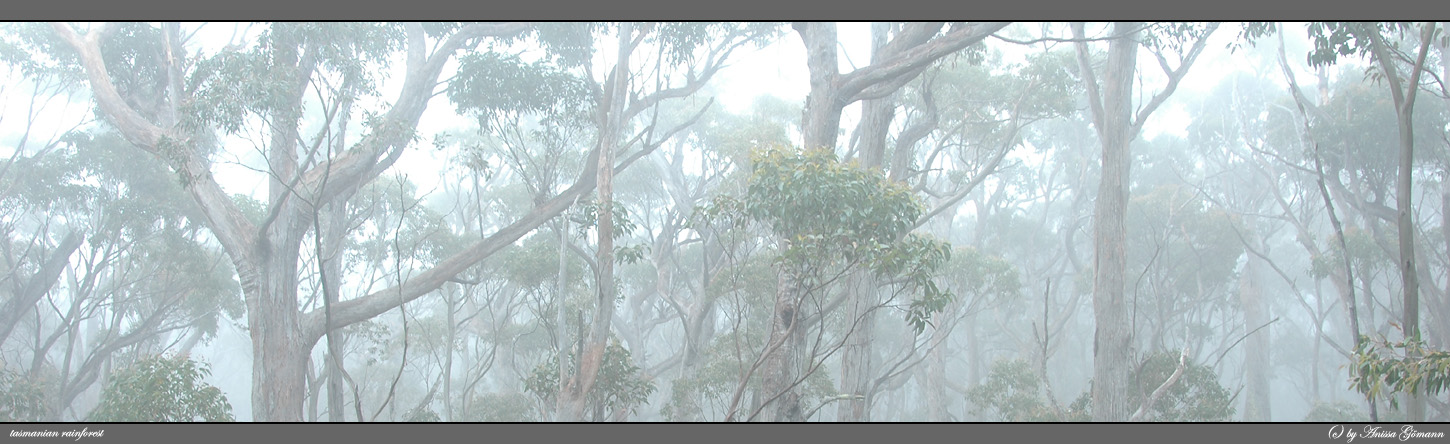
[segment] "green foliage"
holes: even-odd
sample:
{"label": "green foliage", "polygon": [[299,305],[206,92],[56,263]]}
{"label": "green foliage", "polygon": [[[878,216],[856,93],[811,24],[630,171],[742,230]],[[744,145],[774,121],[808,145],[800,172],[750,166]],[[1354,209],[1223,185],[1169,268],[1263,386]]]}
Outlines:
{"label": "green foliage", "polygon": [[1371,43],[1367,32],[1379,32],[1379,24],[1371,24],[1344,22],[1310,22],[1307,29],[1314,47],[1306,58],[1312,67],[1317,67],[1336,64],[1340,57],[1351,56],[1366,57],[1371,51]]}
{"label": "green foliage", "polygon": [[907,321],[918,335],[929,325],[933,314],[942,311],[957,298],[950,289],[939,287],[935,279],[939,268],[951,259],[951,245],[922,235],[910,234],[906,239],[898,243],[888,250],[883,257],[877,259],[876,269],[878,276],[898,276],[907,278],[908,285],[921,292],[916,298],[910,302],[907,309]]}
{"label": "green foliage", "polygon": [[441,417],[435,412],[425,407],[416,409],[409,412],[406,418],[403,422],[441,422]]}
{"label": "green foliage", "polygon": [[1014,116],[1022,122],[1068,115],[1075,112],[1081,84],[1076,75],[1078,68],[1076,53],[1071,49],[1030,53],[1022,63],[1004,63],[1000,52],[983,50],[981,45],[973,45],[963,54],[969,63],[944,62],[921,76],[921,81],[908,85],[901,96],[908,105],[919,110],[930,111],[942,132],[941,136],[962,139],[957,155],[962,159],[980,158],[974,150],[983,145],[995,146],[1009,141],[1004,139],[1015,136],[1012,131],[1019,131],[1005,116]]}
{"label": "green foliage", "polygon": [[422,197],[417,196],[417,185],[403,175],[377,179],[364,187],[349,201],[349,208],[354,211],[348,218],[368,221],[372,229],[355,230],[353,237],[349,239],[348,260],[360,263],[378,265],[385,270],[394,267],[399,254],[423,265],[434,264],[466,246],[441,213],[426,205]]}
{"label": "green foliage", "polygon": [[[1370,33],[1379,33],[1387,30],[1402,33],[1411,29],[1412,24],[1405,22],[1310,22],[1305,29],[1313,46],[1307,57],[1308,63],[1314,68],[1336,64],[1342,56],[1367,57],[1371,51]],[[1281,25],[1271,22],[1248,22],[1242,27],[1237,40],[1229,46],[1232,50],[1241,47],[1242,43],[1256,44],[1259,39],[1272,35]]]}
{"label": "green foliage", "polygon": [[231,195],[232,202],[243,214],[251,222],[255,224],[260,224],[266,218],[268,209],[266,205],[261,201],[244,194],[237,193]]}
{"label": "green foliage", "polygon": [[746,114],[731,114],[718,107],[710,107],[699,123],[686,130],[703,146],[711,147],[700,154],[712,160],[717,156],[724,159],[717,162],[744,166],[750,162],[750,156],[757,146],[784,146],[790,143],[789,129],[800,119],[801,106],[772,95],[761,95],[755,99]]}
{"label": "green foliage", "polygon": [[[1347,226],[1344,231],[1345,240],[1356,274],[1369,274],[1381,270],[1392,269],[1396,264],[1381,250],[1371,234],[1355,226]],[[1328,253],[1311,257],[1310,274],[1320,280],[1329,277],[1331,273],[1343,273],[1344,249],[1331,233],[1327,241]]]}
{"label": "green foliage", "polygon": [[730,226],[740,226],[753,222],[765,225],[780,242],[777,261],[795,278],[805,281],[863,266],[882,276],[904,277],[912,288],[920,291],[921,297],[912,301],[907,310],[908,321],[920,334],[932,314],[941,310],[955,297],[932,281],[937,268],[950,259],[950,245],[924,236],[909,234],[924,208],[907,185],[893,182],[876,172],[866,170],[853,163],[841,163],[832,151],[823,149],[799,151],[789,147],[776,146],[752,151],[753,171],[743,200],[722,196],[698,211],[703,219]]}
{"label": "green foliage", "polygon": [[536,422],[540,420],[535,407],[535,400],[523,393],[488,393],[477,397],[470,404],[469,410],[465,417],[458,420],[472,422]]}
{"label": "green foliage", "polygon": [[101,55],[118,93],[134,107],[145,115],[154,116],[160,111],[158,103],[148,103],[149,99],[163,97],[168,75],[166,71],[165,54],[161,30],[152,24],[134,22],[121,24],[100,42]]}
{"label": "green foliage", "polygon": [[593,104],[588,80],[548,62],[524,62],[519,56],[489,52],[464,55],[459,60],[459,75],[449,84],[448,97],[460,111],[473,113],[483,120],[493,119],[505,113],[531,114],[543,117],[549,122],[577,126],[586,124]]}
{"label": "green foliage", "polygon": [[40,421],[48,411],[44,388],[40,382],[20,373],[14,372],[0,366],[0,422]]}
{"label": "green foliage", "polygon": [[88,421],[117,422],[229,422],[234,420],[231,406],[222,391],[202,381],[211,373],[208,367],[184,356],[163,357],[154,356],[142,359],[111,376],[109,385],[102,392],[100,405],[88,416]]}
{"label": "green foliage", "polygon": [[1210,289],[1216,286],[1231,285],[1234,281],[1237,259],[1244,252],[1238,233],[1244,231],[1236,217],[1222,209],[1213,207],[1195,192],[1179,185],[1162,185],[1142,194],[1135,194],[1129,203],[1127,229],[1130,234],[1130,252],[1129,267],[1133,274],[1141,273],[1146,269],[1158,275],[1168,287],[1160,290],[1169,290],[1176,295],[1192,296],[1200,294],[1200,284]]}
{"label": "green foliage", "polygon": [[969,389],[966,398],[972,406],[970,411],[974,414],[990,413],[996,420],[1010,422],[1060,421],[1052,410],[1043,393],[1043,385],[1038,373],[1027,360],[1019,359],[994,361],[987,379],[983,383]]}
{"label": "green foliage", "polygon": [[[764,327],[729,332],[718,337],[701,353],[706,361],[689,376],[672,380],[669,399],[659,412],[667,421],[710,420],[707,414],[712,413],[722,414],[739,382],[740,376],[746,372],[750,363],[759,356],[754,354],[764,342]],[[763,377],[757,372],[746,382],[749,387],[759,387]],[[737,341],[741,342],[740,349],[753,355],[736,357]],[[770,314],[762,312],[762,316],[768,319]]]}
{"label": "green foliage", "polygon": [[938,273],[945,282],[951,292],[965,299],[979,299],[986,303],[1011,301],[1020,298],[1022,286],[1016,266],[1001,257],[990,255],[972,247],[955,247],[949,259]]}
{"label": "green foliage", "polygon": [[[20,158],[0,182],[0,186],[19,191],[0,196],[0,203],[18,212],[21,218],[38,217],[63,223],[41,225],[58,237],[67,229],[84,233],[89,248],[98,251],[116,250],[120,259],[109,262],[128,272],[145,273],[146,279],[123,279],[107,290],[121,301],[111,308],[120,314],[145,316],[161,310],[164,319],[196,324],[207,335],[213,334],[221,313],[236,318],[243,310],[240,285],[223,252],[205,239],[202,213],[171,173],[148,155],[137,155],[136,149],[113,131],[74,132],[63,136],[52,149],[28,158]],[[95,296],[77,288],[79,297]]]}
{"label": "green foliage", "polygon": [[906,186],[891,182],[881,175],[838,161],[833,151],[819,149],[800,151],[787,147],[775,147],[756,151],[752,154],[753,174],[745,198],[747,215],[763,223],[788,244],[783,256],[797,263],[808,257],[853,257],[884,250],[900,236],[910,229],[924,209]]}
{"label": "green foliage", "polygon": [[354,97],[377,94],[372,86],[382,82],[376,73],[384,72],[390,56],[402,48],[403,36],[399,25],[388,23],[353,22],[273,23],[258,39],[255,45],[245,48],[230,48],[211,56],[194,59],[195,67],[184,83],[186,99],[178,103],[179,125],[190,133],[203,134],[214,128],[229,134],[239,133],[249,115],[284,116],[300,112],[286,102],[296,94],[293,90],[297,75],[311,75],[298,72],[297,66],[279,62],[285,53],[300,60],[305,52],[317,63],[317,70],[347,79],[334,89],[337,94]]}
{"label": "green foliage", "polygon": [[1420,337],[1414,337],[1398,342],[1389,342],[1383,338],[1373,339],[1367,336],[1362,336],[1350,366],[1350,386],[1371,399],[1387,399],[1392,408],[1398,408],[1397,394],[1417,393],[1436,396],[1450,387],[1450,351],[1430,349]]}
{"label": "green foliage", "polygon": [[1337,401],[1332,403],[1324,402],[1315,402],[1309,413],[1303,418],[1302,422],[1368,422],[1370,418],[1364,410],[1349,401]]}
{"label": "green foliage", "polygon": [[[632,413],[645,403],[655,389],[654,385],[632,361],[629,351],[615,340],[611,340],[610,344],[606,347],[594,386],[586,398],[587,411],[600,411],[611,412],[623,408],[629,409]],[[557,396],[559,381],[559,366],[556,354],[548,361],[536,367],[525,381],[525,391],[533,395],[549,405],[553,405]],[[577,355],[570,354],[569,368],[577,368]],[[596,414],[595,420],[605,419]]]}
{"label": "green foliage", "polygon": [[[1234,413],[1233,396],[1218,382],[1218,376],[1210,367],[1194,362],[1188,362],[1184,371],[1178,380],[1154,405],[1152,410],[1146,418],[1150,421],[1171,422],[1227,422]],[[1138,367],[1134,377],[1137,392],[1134,399],[1145,399],[1168,379],[1176,369],[1179,362],[1179,353],[1159,352],[1151,355]]]}
{"label": "green foliage", "polygon": [[709,48],[712,41],[721,40],[723,36],[740,35],[760,46],[769,41],[769,38],[779,32],[781,26],[771,23],[708,22],[666,22],[652,25],[658,27],[658,31],[651,34],[645,41],[659,45],[664,62],[670,65],[679,66],[687,65],[695,61],[701,48]]}
{"label": "green foliage", "polygon": [[[599,206],[597,201],[590,199],[578,202],[573,208],[579,218],[575,221],[579,223],[577,227],[580,236],[586,236],[590,229],[597,229],[598,224]],[[634,232],[637,228],[625,206],[615,202],[610,208],[611,218],[613,226],[612,239],[617,240]]]}
{"label": "green foliage", "polygon": [[[539,288],[552,283],[559,270],[559,246],[556,239],[547,239],[541,236],[525,239],[520,246],[502,251],[499,259],[492,269],[507,281],[528,288]],[[570,276],[580,276],[587,272],[572,253],[567,258],[568,272]],[[582,285],[585,282],[576,282]],[[578,281],[574,278],[571,282]]]}
{"label": "green foliage", "polygon": [[[1210,367],[1190,361],[1186,363],[1184,372],[1175,384],[1166,391],[1145,417],[1145,421],[1168,422],[1227,422],[1234,414],[1234,397],[1219,382],[1217,374]],[[1151,394],[1168,379],[1177,368],[1180,356],[1175,352],[1158,352],[1152,354],[1139,365],[1133,374],[1132,399],[1145,402]],[[1090,387],[1070,407],[1071,415],[1084,421],[1091,417],[1092,402]]]}
{"label": "green foliage", "polygon": [[1216,28],[1217,24],[1209,22],[1192,22],[1171,21],[1167,22],[1158,22],[1151,25],[1141,36],[1144,46],[1153,50],[1173,54],[1185,54],[1195,42],[1213,32]]}
{"label": "green foliage", "polygon": [[68,85],[78,85],[86,78],[78,62],[78,57],[51,27],[49,23],[33,22],[12,22],[0,25],[0,62],[9,67],[17,68],[24,77],[34,80],[54,78]]}
{"label": "green foliage", "polygon": [[606,25],[598,22],[547,22],[535,24],[532,34],[541,47],[545,48],[550,55],[553,64],[563,67],[577,67],[582,66],[590,62],[594,53],[595,37],[602,33]]}

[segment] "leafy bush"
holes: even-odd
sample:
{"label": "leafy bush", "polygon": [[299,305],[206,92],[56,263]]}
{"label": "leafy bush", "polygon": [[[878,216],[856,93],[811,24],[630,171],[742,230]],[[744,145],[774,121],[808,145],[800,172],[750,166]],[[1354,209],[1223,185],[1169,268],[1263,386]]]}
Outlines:
{"label": "leafy bush", "polygon": [[113,375],[103,391],[100,404],[89,416],[88,421],[127,422],[189,422],[193,421],[224,422],[234,421],[231,406],[221,390],[202,381],[211,373],[207,366],[183,356],[164,357],[155,356],[142,359]]}
{"label": "leafy bush", "polygon": [[[1144,421],[1171,422],[1217,422],[1228,421],[1234,414],[1233,397],[1219,382],[1217,374],[1209,367],[1193,362],[1187,362],[1183,373],[1174,385],[1170,387],[1145,416]],[[1180,356],[1174,352],[1158,352],[1152,354],[1141,363],[1134,373],[1133,399],[1144,403],[1157,388],[1165,382],[1177,368]],[[1064,413],[1070,421],[1090,421],[1092,408],[1091,381],[1088,389],[1076,399]]]}
{"label": "leafy bush", "polygon": [[25,375],[0,368],[0,422],[37,421],[41,420],[47,410],[43,388],[40,383]]}
{"label": "leafy bush", "polygon": [[[614,340],[605,349],[601,366],[593,388],[587,396],[588,410],[594,412],[594,420],[603,420],[608,413],[625,407],[634,413],[640,405],[644,404],[655,389],[654,384],[645,379],[641,369],[634,364],[628,350]],[[536,367],[525,383],[525,391],[537,397],[546,404],[553,405],[558,391],[559,377],[558,357],[553,357],[547,362]],[[570,354],[570,364],[574,364],[577,357]]]}
{"label": "leafy bush", "polygon": [[536,422],[540,420],[535,407],[535,401],[525,394],[521,393],[488,393],[475,398],[470,405],[468,413],[460,420],[471,422]]}
{"label": "leafy bush", "polygon": [[966,397],[973,406],[971,412],[975,414],[990,412],[995,419],[1010,422],[1055,421],[1059,419],[1042,393],[1043,385],[1037,372],[1026,360],[1020,359],[994,361],[986,381],[970,389]]}
{"label": "leafy bush", "polygon": [[[1235,410],[1232,406],[1232,396],[1219,382],[1217,374],[1209,367],[1189,361],[1181,377],[1154,405],[1146,420],[1169,422],[1219,422],[1229,420]],[[1134,379],[1138,390],[1136,399],[1146,399],[1176,371],[1179,360],[1178,352],[1159,352],[1151,355],[1140,365]]]}
{"label": "leafy bush", "polygon": [[1311,410],[1302,421],[1306,422],[1368,422],[1369,418],[1367,413],[1353,403],[1346,401],[1337,401],[1332,403],[1322,402],[1315,402]]}

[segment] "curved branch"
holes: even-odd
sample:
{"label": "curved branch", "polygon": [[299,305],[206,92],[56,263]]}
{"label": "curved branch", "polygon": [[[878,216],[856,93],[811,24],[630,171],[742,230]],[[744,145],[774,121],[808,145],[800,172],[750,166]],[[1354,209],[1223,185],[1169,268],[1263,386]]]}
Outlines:
{"label": "curved branch", "polygon": [[179,137],[147,120],[127,104],[119,94],[108,73],[100,51],[99,40],[108,27],[104,26],[92,31],[82,38],[67,24],[54,22],[52,26],[64,41],[77,52],[88,79],[96,101],[103,114],[108,117],[126,140],[158,157],[182,178],[184,187],[198,204],[214,234],[246,277],[245,264],[253,262],[256,229],[215,181],[207,161],[190,145],[194,142],[185,137]]}

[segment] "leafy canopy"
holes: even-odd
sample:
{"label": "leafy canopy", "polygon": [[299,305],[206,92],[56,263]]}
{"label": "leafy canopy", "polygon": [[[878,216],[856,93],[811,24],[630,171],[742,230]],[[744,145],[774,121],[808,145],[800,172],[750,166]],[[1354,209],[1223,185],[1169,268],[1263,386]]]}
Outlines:
{"label": "leafy canopy", "polygon": [[851,162],[840,162],[833,151],[825,149],[799,150],[785,145],[752,150],[751,157],[753,169],[743,201],[721,196],[704,210],[706,219],[734,219],[733,226],[751,222],[762,224],[780,241],[778,262],[799,278],[819,277],[831,272],[843,272],[856,267],[867,267],[879,276],[905,278],[907,285],[920,291],[922,295],[908,307],[908,321],[918,333],[924,330],[932,313],[940,311],[954,298],[949,291],[940,289],[933,280],[936,270],[950,259],[950,244],[910,233],[925,209],[910,188]]}

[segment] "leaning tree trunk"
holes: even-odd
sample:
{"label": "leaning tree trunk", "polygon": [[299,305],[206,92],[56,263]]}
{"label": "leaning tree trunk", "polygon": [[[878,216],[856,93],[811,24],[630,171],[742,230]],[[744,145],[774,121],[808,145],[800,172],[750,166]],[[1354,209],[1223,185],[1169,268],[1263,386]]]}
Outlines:
{"label": "leaning tree trunk", "polygon": [[0,343],[4,343],[24,315],[31,312],[29,308],[34,307],[54,285],[59,279],[74,252],[81,246],[85,237],[80,231],[69,231],[50,253],[36,272],[22,283],[17,278],[12,290],[12,296],[0,308]]}

